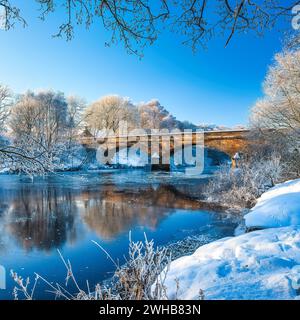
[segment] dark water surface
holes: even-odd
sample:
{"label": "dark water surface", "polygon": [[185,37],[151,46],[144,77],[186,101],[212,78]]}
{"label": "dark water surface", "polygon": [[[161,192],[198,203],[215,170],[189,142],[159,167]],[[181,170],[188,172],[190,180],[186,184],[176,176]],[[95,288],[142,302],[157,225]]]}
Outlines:
{"label": "dark water surface", "polygon": [[[103,252],[93,244],[92,239],[100,243],[111,255],[114,259],[123,262],[128,250],[129,231],[131,231],[133,240],[141,240],[147,234],[148,239],[154,239],[157,245],[163,245],[193,235],[201,234],[208,239],[215,239],[232,235],[237,224],[234,218],[201,205],[199,201],[190,198],[190,195],[200,195],[205,179],[196,178],[190,179],[181,174],[171,173],[153,173],[140,170],[114,170],[100,172],[64,174],[35,179],[34,182],[25,177],[0,175],[0,264],[6,268],[7,290],[0,290],[0,299],[12,299],[12,291],[14,284],[8,272],[12,269],[25,277],[30,276],[33,280],[35,271],[45,277],[50,281],[64,283],[66,274],[56,249],[60,249],[64,257],[70,259],[78,280],[82,285],[88,279],[91,287],[96,283],[110,277],[114,269],[113,265]],[[42,285],[36,290],[36,298],[54,298],[51,294],[45,293]]]}

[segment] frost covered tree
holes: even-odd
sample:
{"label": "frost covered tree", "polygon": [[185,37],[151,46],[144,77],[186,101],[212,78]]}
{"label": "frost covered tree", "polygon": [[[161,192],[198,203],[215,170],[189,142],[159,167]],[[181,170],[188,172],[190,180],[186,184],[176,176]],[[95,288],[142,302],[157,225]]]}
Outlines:
{"label": "frost covered tree", "polygon": [[270,68],[265,81],[264,86],[265,97],[257,102],[256,106],[252,109],[252,119],[253,123],[262,127],[278,129],[283,129],[282,128],[299,132],[300,124],[300,50],[287,52],[276,55],[275,60],[276,60],[275,65]]}
{"label": "frost covered tree", "polygon": [[95,138],[100,132],[105,135],[111,132],[116,133],[120,127],[121,122],[126,122],[128,130],[137,128],[139,123],[138,114],[136,107],[132,104],[128,98],[124,98],[116,95],[109,95],[103,97],[97,101],[93,103],[86,109],[84,118],[88,128]]}
{"label": "frost covered tree", "polygon": [[[144,47],[155,42],[159,36],[162,29],[166,29],[182,34],[182,42],[188,45],[193,49],[203,46],[217,34],[225,37],[225,46],[229,43],[235,34],[245,34],[250,32],[260,35],[276,25],[280,26],[283,18],[291,18],[293,7],[300,3],[300,0],[287,0],[283,1],[271,0],[267,1],[257,0],[195,0],[175,1],[157,0],[159,1],[142,0],[38,0],[25,1],[36,5],[41,14],[40,18],[45,21],[51,13],[58,20],[59,28],[55,36],[65,36],[67,40],[72,39],[76,30],[76,25],[83,25],[89,28],[93,22],[99,22],[109,35],[106,44],[122,42],[128,52],[141,55]],[[25,21],[20,3],[13,0],[0,0],[0,6],[4,11],[4,27],[7,31],[18,22],[25,26],[30,22]]]}
{"label": "frost covered tree", "polygon": [[78,129],[78,128],[82,127],[84,118],[84,112],[86,108],[86,102],[83,98],[76,96],[72,95],[68,97],[67,98],[67,105],[68,103],[67,112],[67,118],[68,126],[74,128]]}
{"label": "frost covered tree", "polygon": [[264,85],[265,96],[258,101],[252,110],[251,122],[254,127],[262,130],[273,129],[272,134],[276,133],[284,137],[286,141],[287,141],[293,145],[299,142],[300,136],[300,50],[288,51],[276,55],[275,59],[275,63],[269,70]]}
{"label": "frost covered tree", "polygon": [[8,87],[0,84],[0,131],[3,131],[5,127],[5,123],[9,115],[11,104],[12,106],[12,94]]}
{"label": "frost covered tree", "polygon": [[69,164],[72,168],[76,167],[74,160],[78,160],[82,163],[80,165],[78,161],[77,162],[79,166],[83,163],[87,156],[86,151],[78,141],[78,137],[84,128],[84,114],[86,107],[86,102],[83,98],[73,95],[66,98],[67,105],[67,112],[66,123],[64,131],[64,141],[65,148],[64,157],[61,158],[61,161]]}
{"label": "frost covered tree", "polygon": [[54,170],[59,163],[64,153],[67,149],[71,133],[75,125],[75,118],[74,103],[70,108],[63,93],[47,90],[36,93],[30,92],[20,96],[16,103],[12,108],[11,112],[9,125],[14,139],[14,146],[23,152],[40,161],[46,171]]}
{"label": "frost covered tree", "polygon": [[12,109],[10,124],[10,126],[16,140],[17,141],[25,135],[29,136],[34,140],[41,144],[47,151],[51,153],[51,149],[58,143],[62,136],[67,125],[67,103],[63,94],[50,91],[42,91],[36,94],[29,92],[20,97],[18,101]]}
{"label": "frost covered tree", "polygon": [[24,95],[18,98],[18,100],[12,109],[10,120],[10,127],[13,133],[13,136],[17,139],[21,138],[23,135],[30,135],[34,132],[39,132],[38,127],[40,126],[39,121],[40,116],[41,118],[41,106],[39,101],[34,97],[33,93],[28,92]]}
{"label": "frost covered tree", "polygon": [[270,67],[264,83],[264,97],[258,101],[252,110],[250,121],[255,134],[256,133],[255,139],[263,138],[268,149],[272,149],[283,154],[283,158],[286,162],[293,161],[297,168],[297,172],[300,168],[299,154],[300,146],[300,49],[296,47],[290,49],[286,49],[281,53],[276,55],[274,65]]}
{"label": "frost covered tree", "polygon": [[140,124],[141,128],[146,129],[167,129],[171,130],[178,127],[179,123],[174,116],[169,113],[160,103],[158,100],[154,99],[146,103],[141,103],[138,109],[140,117]]}
{"label": "frost covered tree", "polygon": [[8,169],[19,172],[24,172],[30,175],[42,174],[52,170],[80,167],[86,156],[84,148],[80,145],[77,139],[78,135],[83,119],[83,113],[86,105],[83,99],[73,96],[66,98],[63,93],[50,90],[46,90],[36,93],[28,91],[14,99],[8,88],[4,86],[0,86],[0,94],[1,98],[0,109],[0,131],[3,131],[5,124],[8,128],[9,139],[0,136],[0,169]]}
{"label": "frost covered tree", "polygon": [[191,122],[186,120],[184,121],[180,121],[179,126],[178,124],[179,128],[179,129],[183,130],[187,129],[190,130],[194,130],[194,131],[198,129],[199,129],[199,127]]}
{"label": "frost covered tree", "polygon": [[12,102],[12,96],[11,92],[8,87],[0,84],[0,170],[3,165],[3,162],[6,157],[8,153],[7,146],[9,142],[8,141],[3,135],[4,132],[6,128],[6,121],[9,115]]}
{"label": "frost covered tree", "polygon": [[[27,141],[28,148],[26,150],[15,145],[13,145],[9,139],[3,136],[0,136],[0,170],[5,169],[10,169],[25,172],[31,175],[45,172],[46,162],[41,161],[40,157],[35,156],[29,149],[32,144],[30,141]],[[14,101],[12,93],[6,86],[0,85],[0,134],[4,131],[8,121]]]}
{"label": "frost covered tree", "polygon": [[70,146],[73,142],[77,139],[80,129],[81,131],[84,127],[84,114],[86,107],[86,102],[83,98],[76,96],[71,96],[67,97],[67,109],[66,124],[65,129],[66,133],[66,137]]}

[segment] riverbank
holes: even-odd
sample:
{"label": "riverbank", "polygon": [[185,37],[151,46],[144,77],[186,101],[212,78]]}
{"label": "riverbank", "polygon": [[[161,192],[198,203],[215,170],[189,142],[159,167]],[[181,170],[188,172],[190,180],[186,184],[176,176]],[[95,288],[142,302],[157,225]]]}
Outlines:
{"label": "riverbank", "polygon": [[177,259],[171,263],[164,284],[167,289],[168,299],[199,299],[199,292],[204,293],[205,299],[294,299],[299,298],[300,256],[300,179],[277,185],[266,192],[258,199],[256,204],[245,217],[245,224],[247,229],[262,229],[237,236],[218,240],[202,246],[191,255]]}

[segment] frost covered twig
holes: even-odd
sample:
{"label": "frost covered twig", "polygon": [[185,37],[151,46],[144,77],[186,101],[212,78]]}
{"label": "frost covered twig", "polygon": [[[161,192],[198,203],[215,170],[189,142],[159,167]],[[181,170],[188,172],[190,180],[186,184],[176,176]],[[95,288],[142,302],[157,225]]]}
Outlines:
{"label": "frost covered twig", "polygon": [[[29,277],[25,280],[16,273],[11,270],[11,275],[17,286],[14,289],[14,298],[18,299],[21,292],[26,300],[33,300],[38,280],[40,280],[50,289],[46,291],[52,293],[56,298],[69,300],[138,300],[167,299],[166,290],[164,283],[168,267],[171,261],[171,255],[167,248],[154,248],[154,244],[153,240],[149,241],[145,234],[145,241],[133,242],[130,234],[129,249],[129,255],[124,266],[120,267],[103,247],[97,242],[93,241],[109,258],[113,263],[116,269],[113,278],[113,280],[110,287],[98,283],[92,292],[88,281],[86,281],[86,290],[80,287],[72,268],[71,262],[65,259],[58,249],[58,253],[67,271],[65,287],[58,283],[53,284],[39,274],[36,274],[35,281],[32,289],[29,288],[30,282]],[[70,292],[67,288],[72,283],[75,287],[75,293]]]}

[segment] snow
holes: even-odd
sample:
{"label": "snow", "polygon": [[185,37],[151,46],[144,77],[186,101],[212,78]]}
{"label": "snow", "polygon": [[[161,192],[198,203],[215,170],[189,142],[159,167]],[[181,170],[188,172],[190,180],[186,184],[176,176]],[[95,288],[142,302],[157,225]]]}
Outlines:
{"label": "snow", "polygon": [[0,168],[0,174],[6,174],[10,173],[10,169],[8,168]]}
{"label": "snow", "polygon": [[300,179],[280,183],[266,192],[258,199],[256,204],[245,217],[245,223],[247,228],[268,228],[288,226],[296,225],[300,225]]}
{"label": "snow", "polygon": [[279,184],[263,194],[257,201],[256,205],[245,217],[245,224],[247,228],[254,227],[263,229],[234,237],[222,239],[200,247],[194,254],[180,258],[172,262],[168,272],[164,271],[158,279],[158,281],[165,278],[168,299],[199,299],[201,290],[204,292],[205,299],[300,299],[300,179]]}
{"label": "snow", "polygon": [[111,163],[113,164],[117,164],[126,166],[131,167],[144,167],[148,162],[148,155],[139,150],[132,147],[129,152],[127,148],[122,149],[113,156]]}
{"label": "snow", "polygon": [[[256,231],[236,237],[222,239],[200,247],[194,254],[177,259],[171,263],[169,272],[167,274],[165,284],[167,288],[168,299],[199,299],[200,289],[204,291],[205,299],[295,299],[298,292],[292,287],[293,281],[297,281],[300,277],[299,267],[300,263],[300,226],[279,228]],[[177,283],[180,288],[177,290]]]}

